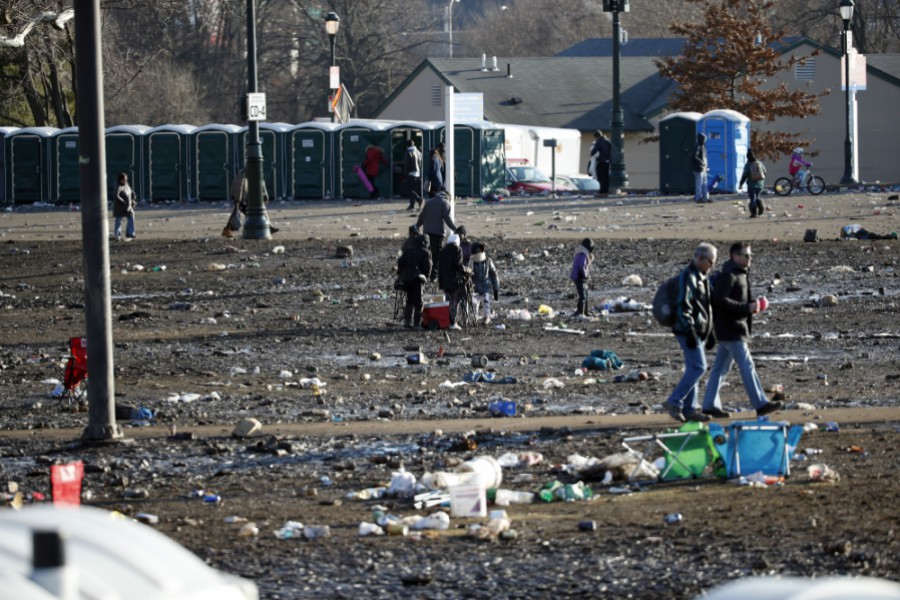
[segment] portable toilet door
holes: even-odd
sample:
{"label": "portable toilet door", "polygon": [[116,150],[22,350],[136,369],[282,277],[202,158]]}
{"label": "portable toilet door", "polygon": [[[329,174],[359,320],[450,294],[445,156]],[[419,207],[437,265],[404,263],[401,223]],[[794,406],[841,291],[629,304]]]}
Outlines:
{"label": "portable toilet door", "polygon": [[492,124],[485,123],[481,136],[480,168],[476,169],[479,179],[476,189],[480,190],[481,195],[493,193],[506,188],[506,180],[505,131],[501,128]]}
{"label": "portable toilet door", "polygon": [[5,204],[7,197],[7,171],[6,136],[15,131],[18,128],[8,127],[0,127],[0,204]]}
{"label": "portable toilet door", "polygon": [[146,135],[146,145],[147,149],[146,160],[147,169],[146,186],[146,198],[151,201],[160,200],[177,200],[182,202],[189,199],[193,174],[192,163],[190,155],[190,135],[196,127],[188,125],[164,125],[151,129]]}
{"label": "portable toilet door", "polygon": [[289,182],[293,193],[292,198],[317,199],[325,199],[333,197],[334,183],[333,137],[337,124],[326,122],[317,122],[313,121],[297,125],[288,134],[289,144],[291,148],[292,164],[289,175]]}
{"label": "portable toilet door", "polygon": [[10,185],[9,200],[16,204],[51,201],[50,182],[51,171],[49,158],[51,143],[50,136],[59,129],[48,127],[30,127],[19,129],[7,135],[6,150],[8,154]]}
{"label": "portable toilet door", "polygon": [[78,127],[70,127],[55,132],[51,137],[51,201],[55,203],[80,203],[80,171],[78,147]]}
{"label": "portable toilet door", "polygon": [[192,196],[202,201],[221,201],[228,200],[230,183],[236,173],[235,162],[237,158],[236,146],[240,129],[238,125],[220,124],[211,124],[200,127],[192,132],[195,177]]}
{"label": "portable toilet door", "polygon": [[119,173],[125,173],[128,177],[135,194],[141,199],[145,199],[146,181],[143,156],[143,151],[146,133],[152,128],[144,125],[121,125],[105,129],[106,163],[106,182],[109,200],[114,197]]}
{"label": "portable toilet door", "polygon": [[[469,197],[475,195],[476,190],[475,181],[475,171],[479,155],[477,145],[480,139],[480,128],[477,133],[471,124],[456,124],[454,130],[454,197]],[[439,142],[445,142],[446,126],[442,124],[438,129],[438,134],[436,138]]]}
{"label": "portable toilet door", "polygon": [[[423,169],[427,158],[426,154],[427,150],[426,142],[430,140],[431,125],[423,122],[396,122],[388,125],[387,129],[390,133],[391,154],[389,161],[392,165],[392,176],[391,181],[393,193],[399,196],[408,196],[408,191],[405,168],[405,157],[409,140],[413,140],[416,147],[423,155]],[[421,198],[423,195],[423,182],[427,181],[424,175],[424,171],[420,171],[420,185],[416,192]]]}
{"label": "portable toilet door", "polygon": [[693,193],[695,185],[693,173],[692,159],[697,140],[698,122],[703,114],[696,112],[677,112],[666,116],[659,121],[658,127],[660,139],[659,148],[660,172],[660,191],[664,194],[678,194]]}
{"label": "portable toilet door", "polygon": [[[263,176],[266,191],[270,199],[279,199],[287,197],[287,187],[284,180],[284,174],[287,169],[286,164],[285,139],[293,126],[285,123],[259,123],[259,132],[263,162]],[[245,168],[247,157],[247,142],[249,129],[242,126],[240,135],[239,168]]]}
{"label": "portable toilet door", "polygon": [[719,182],[715,190],[732,193],[737,191],[749,144],[749,118],[733,110],[722,109],[705,113],[698,122],[698,131],[707,135],[706,143],[710,183],[719,175]]}
{"label": "portable toilet door", "polygon": [[390,196],[391,190],[390,140],[389,134],[384,123],[373,121],[356,121],[339,126],[334,132],[337,140],[338,188],[341,198],[370,198],[370,193],[354,168],[362,168],[368,146],[373,145],[381,148],[389,165],[380,167],[378,175],[372,183],[379,189],[382,194]]}

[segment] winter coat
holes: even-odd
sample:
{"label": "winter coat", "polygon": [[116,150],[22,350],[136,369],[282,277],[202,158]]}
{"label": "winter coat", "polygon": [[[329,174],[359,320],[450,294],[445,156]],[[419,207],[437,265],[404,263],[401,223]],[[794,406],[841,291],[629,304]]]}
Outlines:
{"label": "winter coat", "polygon": [[599,137],[594,140],[590,153],[590,156],[599,164],[610,162],[611,156],[611,141],[604,137]]}
{"label": "winter coat", "polygon": [[[763,190],[764,186],[764,181],[766,174],[766,170],[764,164],[760,161],[749,161],[745,164],[738,187],[742,187],[746,180],[749,189]],[[751,168],[752,162],[758,162],[764,179],[757,181],[751,180]]]}
{"label": "winter coat", "polygon": [[[230,186],[230,196],[233,202],[237,205],[241,212],[246,214],[249,203],[249,180],[244,170],[237,173]],[[263,203],[268,205],[269,199],[265,182],[263,178],[262,185]]]}
{"label": "winter coat", "polygon": [[362,166],[365,171],[366,175],[370,178],[376,177],[379,173],[380,165],[388,166],[383,150],[379,147],[371,145],[367,148],[365,157],[362,163]]}
{"label": "winter coat", "polygon": [[479,252],[471,256],[472,262],[472,279],[475,291],[477,294],[499,293],[499,280],[497,272],[493,262],[484,252]]}
{"label": "winter coat", "polygon": [[454,232],[457,228],[450,215],[451,209],[448,195],[444,191],[426,201],[422,209],[419,214],[416,224],[417,228],[422,228],[424,233],[432,235],[444,235],[444,223]]}
{"label": "winter coat", "polygon": [[454,292],[459,288],[463,286],[468,278],[468,273],[463,264],[462,253],[460,248],[455,244],[447,244],[441,251],[439,257],[438,281],[440,289],[448,293]]}
{"label": "winter coat", "polygon": [[422,169],[422,153],[414,146],[409,147],[404,155],[404,173],[409,176],[417,177],[421,177]]}
{"label": "winter coat", "polygon": [[423,239],[417,239],[415,244],[404,245],[404,249],[398,260],[397,268],[398,270],[398,277],[403,284],[408,285],[422,282],[421,276],[428,277],[431,270],[431,256],[427,246],[427,238],[420,236]]}
{"label": "winter coat", "polygon": [[574,281],[583,281],[589,279],[589,270],[593,257],[589,250],[580,244],[574,255],[572,268],[570,274],[570,278]]}
{"label": "winter coat", "polygon": [[719,341],[736,341],[749,342],[752,331],[752,318],[750,307],[752,300],[752,293],[747,269],[740,268],[736,263],[729,259],[723,266],[720,274],[716,279],[712,295],[712,301],[715,315],[714,326],[716,337]]}
{"label": "winter coat", "polygon": [[136,196],[129,183],[117,185],[115,200],[113,206],[113,216],[119,218],[126,217],[134,213],[134,207],[136,203]]}
{"label": "winter coat", "polygon": [[430,189],[431,193],[436,193],[444,190],[444,178],[443,174],[444,168],[444,163],[437,151],[434,151],[431,156],[431,166],[429,175]]}
{"label": "winter coat", "polygon": [[698,270],[693,261],[679,274],[678,296],[676,302],[676,321],[672,331],[677,334],[687,334],[693,330],[700,341],[705,341],[712,332],[713,327],[712,320],[713,316],[708,277]]}
{"label": "winter coat", "polygon": [[697,134],[697,143],[694,149],[692,157],[692,170],[696,173],[702,173],[707,171],[707,152],[705,144],[706,136],[703,134]]}

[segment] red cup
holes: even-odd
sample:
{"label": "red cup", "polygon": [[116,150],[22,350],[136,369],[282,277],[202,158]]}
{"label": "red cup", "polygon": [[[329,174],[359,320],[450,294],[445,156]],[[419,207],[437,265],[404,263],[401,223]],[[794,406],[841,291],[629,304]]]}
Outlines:
{"label": "red cup", "polygon": [[764,312],[767,308],[769,304],[769,303],[766,297],[762,296],[757,299],[759,312]]}

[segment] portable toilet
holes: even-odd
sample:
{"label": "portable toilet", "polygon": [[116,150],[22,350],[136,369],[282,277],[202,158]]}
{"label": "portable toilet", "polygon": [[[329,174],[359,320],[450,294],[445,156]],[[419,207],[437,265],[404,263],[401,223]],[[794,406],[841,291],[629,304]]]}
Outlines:
{"label": "portable toilet", "polygon": [[293,198],[322,199],[332,197],[335,184],[334,177],[334,132],[338,125],[330,122],[311,121],[294,126],[288,134],[288,141],[291,151],[292,162],[288,177],[288,182]]}
{"label": "portable toilet", "polygon": [[[460,197],[479,196],[506,188],[506,177],[505,134],[503,128],[495,123],[485,121],[478,123],[459,123],[454,125],[454,195]],[[445,141],[446,125],[441,122],[436,125],[434,139],[435,144]],[[426,171],[430,170],[430,161]]]}
{"label": "portable toilet", "polygon": [[53,132],[51,136],[51,180],[50,201],[56,203],[79,203],[81,198],[80,181],[80,170],[78,146],[78,127],[70,127]]}
{"label": "portable toilet", "polygon": [[750,143],[750,119],[742,114],[730,109],[720,109],[705,113],[698,122],[698,131],[707,135],[706,143],[709,172],[708,177],[711,182],[718,176],[719,180],[716,190],[732,193],[737,191]]}
{"label": "portable toilet", "polygon": [[406,121],[397,121],[387,123],[386,128],[390,135],[391,152],[389,162],[393,165],[392,172],[392,189],[395,195],[407,196],[408,191],[404,169],[406,151],[408,147],[408,140],[413,140],[416,146],[423,155],[423,169],[420,173],[420,187],[417,191],[418,196],[424,196],[423,187],[427,179],[425,172],[428,148],[432,146],[434,124],[426,122]]}
{"label": "portable toilet", "polygon": [[106,182],[109,200],[114,197],[119,173],[126,173],[136,195],[141,199],[145,198],[144,192],[147,188],[144,154],[145,142],[145,136],[151,128],[145,125],[122,125],[106,128],[105,133],[106,161]]}
{"label": "portable toilet", "polygon": [[192,132],[194,165],[194,186],[190,194],[199,200],[220,201],[229,199],[230,184],[237,171],[239,133],[241,129],[238,125],[224,124],[210,124],[198,128]]}
{"label": "portable toilet", "polygon": [[5,204],[7,196],[7,170],[5,144],[5,139],[7,135],[17,130],[17,128],[11,127],[0,127],[0,204]]}
{"label": "portable toilet", "polygon": [[698,122],[703,115],[697,112],[676,112],[666,116],[659,121],[659,127],[660,191],[664,194],[678,194],[693,193],[695,186],[692,162],[693,151],[697,142]]}
{"label": "portable toilet", "polygon": [[7,159],[8,192],[6,201],[18,204],[51,201],[50,162],[51,136],[59,129],[51,127],[29,127],[16,130],[7,134],[4,140]]}
{"label": "portable toilet", "polygon": [[[259,131],[263,162],[263,176],[267,192],[270,199],[284,199],[289,197],[286,182],[286,173],[290,164],[286,149],[288,134],[294,126],[286,123],[276,123],[260,122]],[[249,128],[245,126],[241,128],[239,136],[239,160],[238,169],[245,167],[246,163],[247,141]]]}
{"label": "portable toilet", "polygon": [[191,184],[194,177],[191,142],[191,133],[197,128],[190,125],[163,125],[150,129],[145,136],[145,198],[151,201],[158,200],[175,200],[184,201],[190,199]]}
{"label": "portable toilet", "polygon": [[372,183],[379,189],[384,197],[392,196],[391,179],[392,171],[390,145],[390,132],[387,131],[385,122],[360,120],[340,125],[335,130],[336,158],[336,188],[339,198],[370,198],[370,193],[354,168],[362,166],[368,146],[373,145],[381,148],[389,164],[379,169],[379,174]]}

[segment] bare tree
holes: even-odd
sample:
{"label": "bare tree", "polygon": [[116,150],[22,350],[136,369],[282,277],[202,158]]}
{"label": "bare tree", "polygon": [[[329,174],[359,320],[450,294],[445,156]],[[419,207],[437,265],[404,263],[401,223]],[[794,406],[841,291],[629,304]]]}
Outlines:
{"label": "bare tree", "polygon": [[[777,11],[773,13],[773,25],[793,35],[802,35],[834,48],[841,48],[840,35],[843,27],[838,8],[838,2],[834,0],[781,0],[778,4]],[[863,54],[876,53],[900,53],[900,3],[896,0],[854,0],[855,7],[851,25],[855,47]]]}

